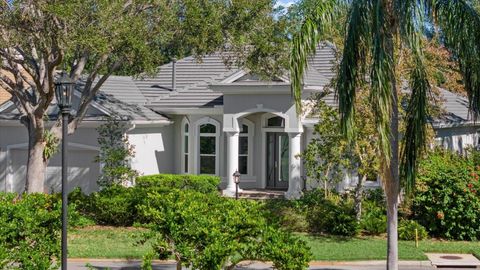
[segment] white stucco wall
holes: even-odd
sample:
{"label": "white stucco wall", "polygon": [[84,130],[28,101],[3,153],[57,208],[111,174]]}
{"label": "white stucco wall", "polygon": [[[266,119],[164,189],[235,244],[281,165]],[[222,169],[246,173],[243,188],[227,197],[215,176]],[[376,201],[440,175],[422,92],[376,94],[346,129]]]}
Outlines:
{"label": "white stucco wall", "polygon": [[142,175],[148,175],[162,173],[175,173],[174,160],[174,153],[175,149],[174,145],[173,126],[165,126],[161,127],[136,128],[128,132],[128,139],[131,145],[134,146],[135,155],[131,162],[132,168],[138,171]]}
{"label": "white stucco wall", "polygon": [[441,128],[435,130],[436,134],[436,144],[457,152],[464,153],[465,148],[478,145],[479,137],[477,131],[480,127],[468,126],[466,127],[461,127]]}

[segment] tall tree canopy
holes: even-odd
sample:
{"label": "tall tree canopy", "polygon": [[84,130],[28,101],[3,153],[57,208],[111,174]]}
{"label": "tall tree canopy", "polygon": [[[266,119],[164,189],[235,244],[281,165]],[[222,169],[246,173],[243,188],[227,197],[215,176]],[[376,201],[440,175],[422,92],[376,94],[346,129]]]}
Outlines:
{"label": "tall tree canopy", "polygon": [[81,123],[89,105],[102,85],[111,74],[136,75],[140,73],[154,73],[159,65],[172,58],[192,54],[198,57],[218,50],[234,52],[237,57],[225,60],[248,66],[259,73],[268,71],[273,75],[281,70],[280,66],[285,64],[286,46],[281,45],[285,41],[282,20],[276,20],[272,0],[249,1],[239,0],[230,1],[164,0],[14,0],[16,1],[0,1],[0,86],[12,95],[12,99],[21,114],[21,122],[27,127],[29,135],[29,147],[26,188],[27,192],[43,192],[45,171],[49,156],[44,154],[47,138],[53,134],[57,139],[61,136],[59,119],[55,125],[47,128],[45,114],[54,97],[54,82],[59,69],[67,70],[70,78],[76,81],[84,76],[85,85],[81,92],[80,105],[69,122],[69,133],[73,133]]}
{"label": "tall tree canopy", "polygon": [[[463,79],[464,88],[469,100],[469,108],[475,120],[480,114],[480,33],[480,16],[473,6],[472,1],[464,0],[453,1],[443,0],[352,0],[346,21],[342,55],[335,87],[339,103],[340,123],[343,134],[348,138],[354,138],[356,109],[355,104],[358,87],[363,84],[369,84],[370,102],[378,138],[378,147],[381,160],[381,174],[387,201],[388,238],[387,269],[392,270],[398,269],[398,235],[397,231],[398,207],[400,199],[401,177],[403,186],[409,193],[413,189],[417,162],[425,146],[427,135],[428,98],[432,91],[424,50],[424,34],[427,25],[437,28],[443,42],[456,61]],[[336,12],[337,5],[341,0],[324,0],[317,3],[313,13],[305,18],[300,29],[294,38],[291,56],[291,69],[292,91],[299,108],[301,104],[302,80],[308,60],[308,55],[314,52],[319,41],[325,37],[326,30]],[[399,94],[404,82],[408,82],[410,91],[404,117],[405,125],[402,147],[400,151],[399,127],[400,109]],[[408,50],[408,64],[405,76],[399,77],[400,61],[398,51],[402,48]]]}

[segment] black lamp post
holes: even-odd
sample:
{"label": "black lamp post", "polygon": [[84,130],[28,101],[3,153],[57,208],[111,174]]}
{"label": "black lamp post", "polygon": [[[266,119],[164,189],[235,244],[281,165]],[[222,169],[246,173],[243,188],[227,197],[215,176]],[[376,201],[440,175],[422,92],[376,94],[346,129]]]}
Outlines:
{"label": "black lamp post", "polygon": [[241,175],[238,170],[236,170],[233,175],[234,181],[236,186],[236,190],[235,195],[236,200],[238,200],[238,192],[240,180],[240,177]]}
{"label": "black lamp post", "polygon": [[58,107],[60,108],[60,112],[62,116],[62,224],[61,247],[62,250],[61,255],[61,270],[67,270],[67,212],[68,208],[67,183],[67,134],[68,124],[72,102],[72,96],[75,84],[67,75],[66,73],[62,73],[62,75],[55,83],[55,93]]}

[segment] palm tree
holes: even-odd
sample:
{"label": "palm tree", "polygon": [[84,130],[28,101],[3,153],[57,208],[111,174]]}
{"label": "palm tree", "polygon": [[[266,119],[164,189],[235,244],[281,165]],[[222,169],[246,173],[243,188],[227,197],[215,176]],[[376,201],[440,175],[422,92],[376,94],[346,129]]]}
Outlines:
{"label": "palm tree", "polygon": [[[342,57],[335,85],[341,119],[341,131],[349,139],[354,138],[355,101],[357,88],[364,83],[369,83],[370,102],[379,139],[378,146],[382,162],[380,173],[386,197],[388,226],[387,269],[392,270],[398,269],[398,239],[397,226],[401,187],[409,194],[413,191],[417,161],[425,147],[428,109],[428,98],[431,88],[427,76],[422,49],[422,34],[426,27],[435,27],[442,36],[444,43],[458,62],[469,101],[469,108],[474,120],[479,116],[480,108],[480,16],[468,0],[352,0],[346,24],[346,32]],[[291,57],[291,68],[292,93],[299,113],[301,108],[302,79],[308,63],[308,56],[314,53],[319,40],[325,39],[325,30],[335,13],[336,5],[345,4],[345,0],[324,0],[319,2],[317,9],[305,19],[298,33],[294,36]],[[400,48],[408,49],[411,65],[407,78],[400,78],[401,82],[408,81],[410,92],[404,118],[406,128],[400,145],[399,127],[398,74],[395,51]]]}

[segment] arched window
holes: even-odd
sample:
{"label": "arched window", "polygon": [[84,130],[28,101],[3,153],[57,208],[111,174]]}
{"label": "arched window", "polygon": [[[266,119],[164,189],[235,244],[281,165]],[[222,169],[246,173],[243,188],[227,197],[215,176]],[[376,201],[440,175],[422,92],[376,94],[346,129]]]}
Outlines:
{"label": "arched window", "polygon": [[219,137],[219,124],[214,120],[209,118],[206,120],[200,120],[198,124],[198,147],[197,145],[198,153],[198,174],[205,174],[218,175],[218,169]]}
{"label": "arched window", "polygon": [[267,121],[267,127],[285,127],[285,122],[284,118],[283,118],[279,116],[273,116],[275,117],[268,118]]}
{"label": "arched window", "polygon": [[183,153],[182,160],[182,167],[183,173],[189,173],[189,123],[186,121],[183,122],[182,131],[183,135],[182,137],[183,141],[182,146],[182,155]]}

